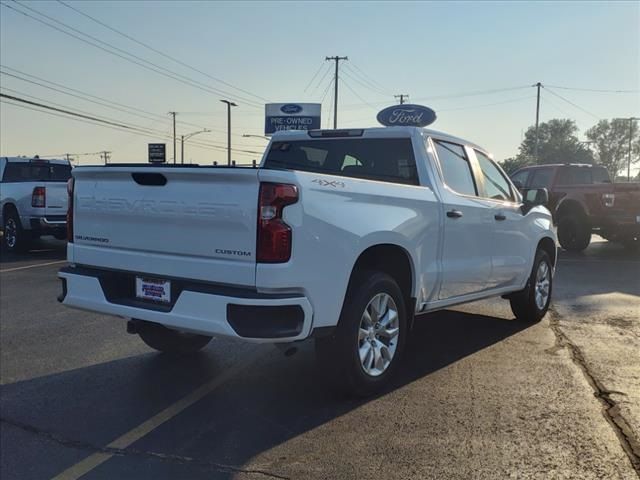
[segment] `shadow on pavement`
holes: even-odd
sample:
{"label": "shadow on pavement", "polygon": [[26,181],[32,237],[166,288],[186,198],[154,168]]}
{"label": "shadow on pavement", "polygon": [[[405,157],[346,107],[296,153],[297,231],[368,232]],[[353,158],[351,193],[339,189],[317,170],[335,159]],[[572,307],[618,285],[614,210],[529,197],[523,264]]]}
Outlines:
{"label": "shadow on pavement", "polygon": [[595,296],[612,293],[620,293],[630,295],[640,295],[640,251],[631,251],[616,243],[601,240],[594,235],[591,245],[584,251],[576,253],[559,249],[559,261],[555,276],[554,297],[556,301],[563,300],[576,301],[581,297]]}
{"label": "shadow on pavement", "polygon": [[16,253],[8,252],[3,249],[0,252],[0,263],[5,267],[12,265],[18,266],[22,263],[36,263],[42,261],[47,261],[64,260],[66,257],[66,242],[53,239],[54,238],[44,238],[33,241],[29,251],[22,253]]}
{"label": "shadow on pavement", "polygon": [[[212,347],[193,357],[175,359],[159,354],[151,353],[7,385],[1,386],[0,409],[2,420],[2,454],[0,469],[15,478],[41,478],[54,475],[92,453],[91,446],[102,447],[218,375],[235,362],[224,351],[234,351],[239,359],[253,350],[265,352],[258,361],[205,397],[134,444],[131,455],[117,456],[97,468],[88,478],[122,478],[125,471],[127,478],[163,478],[177,468],[192,478],[231,478],[234,474],[215,468],[215,464],[243,466],[257,455],[348,413],[371,400],[349,399],[338,394],[321,381],[311,342],[302,343],[299,353],[288,359],[276,349],[267,346],[247,347],[225,340],[214,340]],[[528,325],[515,321],[451,311],[445,311],[419,317],[407,348],[404,365],[398,379],[383,396],[524,330]],[[70,456],[48,454],[53,442],[44,442],[37,448],[23,448],[16,424],[24,424],[78,444],[81,452]],[[176,466],[175,459],[151,459],[140,452],[154,452],[193,459]]]}

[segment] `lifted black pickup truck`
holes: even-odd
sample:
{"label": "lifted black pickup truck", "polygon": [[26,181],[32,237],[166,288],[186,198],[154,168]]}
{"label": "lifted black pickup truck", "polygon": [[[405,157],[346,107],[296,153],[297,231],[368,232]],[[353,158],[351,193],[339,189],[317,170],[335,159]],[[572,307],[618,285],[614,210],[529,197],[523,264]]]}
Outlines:
{"label": "lifted black pickup truck", "polygon": [[563,249],[580,252],[588,247],[592,233],[596,233],[610,241],[620,242],[630,249],[637,249],[640,245],[640,183],[612,183],[606,169],[602,166],[583,164],[551,164],[521,168],[511,176],[514,183],[520,189],[546,188],[550,194],[548,207],[558,228],[558,240]]}

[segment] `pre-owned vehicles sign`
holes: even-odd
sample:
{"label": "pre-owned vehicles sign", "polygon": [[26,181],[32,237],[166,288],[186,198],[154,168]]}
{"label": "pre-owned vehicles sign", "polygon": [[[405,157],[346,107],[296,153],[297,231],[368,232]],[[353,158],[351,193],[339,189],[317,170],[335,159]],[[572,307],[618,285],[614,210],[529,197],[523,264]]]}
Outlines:
{"label": "pre-owned vehicles sign", "polygon": [[282,130],[306,130],[319,129],[321,125],[321,104],[313,103],[273,103],[265,105],[265,135],[269,135]]}

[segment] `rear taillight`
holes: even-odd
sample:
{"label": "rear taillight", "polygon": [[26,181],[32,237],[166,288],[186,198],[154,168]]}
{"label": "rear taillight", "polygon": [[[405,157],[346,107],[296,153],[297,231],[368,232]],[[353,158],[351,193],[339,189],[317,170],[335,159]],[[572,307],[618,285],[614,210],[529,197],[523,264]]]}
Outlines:
{"label": "rear taillight", "polygon": [[32,195],[32,200],[31,204],[33,208],[34,207],[42,208],[46,206],[46,187],[34,187]]}
{"label": "rear taillight", "polygon": [[291,228],[283,221],[282,216],[284,207],[296,203],[298,199],[298,191],[296,185],[261,182],[260,186],[258,210],[257,249],[256,256],[257,262],[266,263],[282,263],[290,260],[292,244],[292,235]]}
{"label": "rear taillight", "polygon": [[68,203],[67,218],[67,242],[73,243],[74,234],[73,233],[73,208],[74,186],[74,179],[72,176],[67,182]]}

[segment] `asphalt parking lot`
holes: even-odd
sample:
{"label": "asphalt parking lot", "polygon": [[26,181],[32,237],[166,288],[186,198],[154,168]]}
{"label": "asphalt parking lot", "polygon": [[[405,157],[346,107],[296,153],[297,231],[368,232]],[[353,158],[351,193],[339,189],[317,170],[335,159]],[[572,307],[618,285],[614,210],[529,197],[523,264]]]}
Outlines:
{"label": "asphalt parking lot", "polygon": [[368,478],[383,479],[554,478],[633,479],[640,473],[640,259],[597,237],[584,255],[561,252],[551,313],[537,325],[524,325],[513,320],[506,301],[488,301],[422,317],[412,335],[400,378],[385,394],[365,401],[342,398],[324,385],[310,345],[304,343],[297,354],[287,357],[275,347],[250,345],[218,338],[195,357],[172,358],[150,351],[136,336],[125,334],[125,320],[63,308],[56,301],[60,286],[55,273],[64,263],[64,244],[44,241],[37,250],[18,257],[4,255],[0,264],[0,473],[3,479],[151,479]]}

